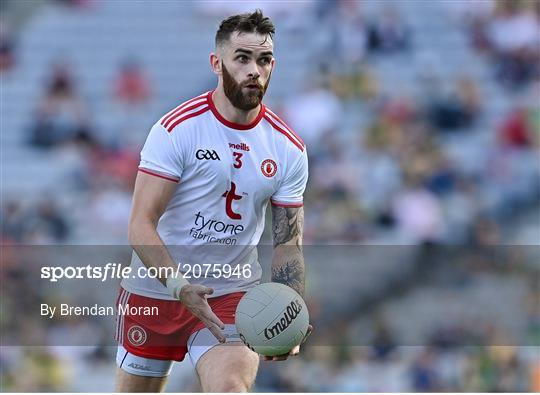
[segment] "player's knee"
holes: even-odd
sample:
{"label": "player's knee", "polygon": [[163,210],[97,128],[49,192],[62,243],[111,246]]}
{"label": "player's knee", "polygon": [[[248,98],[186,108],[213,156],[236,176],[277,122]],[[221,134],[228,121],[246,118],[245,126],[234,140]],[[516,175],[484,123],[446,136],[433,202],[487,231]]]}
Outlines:
{"label": "player's knee", "polygon": [[209,389],[204,391],[211,392],[220,392],[224,393],[243,392],[248,392],[250,388],[251,384],[246,382],[246,381],[239,377],[229,377],[211,385]]}
{"label": "player's knee", "polygon": [[[254,377],[243,370],[230,370],[227,374],[223,374],[218,377],[215,376],[206,383],[210,385],[203,386],[203,390],[206,392],[221,392],[225,393],[238,392],[246,392],[250,391],[254,381]],[[244,372],[244,374],[240,374],[240,372]]]}

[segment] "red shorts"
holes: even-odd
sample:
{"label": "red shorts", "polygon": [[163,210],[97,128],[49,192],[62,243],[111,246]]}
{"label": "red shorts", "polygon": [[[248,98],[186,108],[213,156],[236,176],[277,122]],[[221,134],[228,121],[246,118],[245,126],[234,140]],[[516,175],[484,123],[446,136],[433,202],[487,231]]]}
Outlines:
{"label": "red shorts", "polygon": [[[153,359],[182,361],[188,351],[187,342],[191,334],[206,326],[180,303],[176,301],[157,299],[133,294],[121,288],[116,303],[117,309],[116,340],[129,352],[137,356]],[[207,299],[209,304],[213,311],[221,320],[225,324],[234,324],[236,307],[245,292],[238,292]],[[123,310],[121,315],[119,309]],[[129,309],[125,308],[129,304]]]}

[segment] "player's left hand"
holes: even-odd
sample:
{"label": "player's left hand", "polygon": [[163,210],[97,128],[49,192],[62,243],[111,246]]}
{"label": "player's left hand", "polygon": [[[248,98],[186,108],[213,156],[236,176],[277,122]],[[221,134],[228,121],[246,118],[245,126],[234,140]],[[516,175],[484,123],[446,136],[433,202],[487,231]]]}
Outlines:
{"label": "player's left hand", "polygon": [[295,356],[299,354],[300,352],[300,347],[307,339],[312,332],[314,327],[310,324],[306,333],[301,343],[293,348],[289,353],[275,356],[263,356],[263,360],[266,361],[282,361],[287,360],[289,356]]}

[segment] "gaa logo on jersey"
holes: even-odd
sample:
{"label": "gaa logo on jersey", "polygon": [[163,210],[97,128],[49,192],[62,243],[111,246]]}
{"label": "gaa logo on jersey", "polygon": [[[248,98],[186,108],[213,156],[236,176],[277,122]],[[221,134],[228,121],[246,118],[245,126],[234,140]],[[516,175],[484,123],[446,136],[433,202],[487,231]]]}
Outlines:
{"label": "gaa logo on jersey", "polygon": [[202,159],[209,160],[220,160],[218,153],[214,150],[206,149],[208,150],[200,149],[198,150],[197,150],[195,155],[198,160],[204,160]]}
{"label": "gaa logo on jersey", "polygon": [[130,328],[127,334],[129,342],[133,345],[135,346],[139,346],[145,343],[147,338],[147,336],[146,331],[141,327],[136,325],[131,327]]}
{"label": "gaa logo on jersey", "polygon": [[261,166],[261,170],[264,176],[268,177],[269,178],[273,177],[276,174],[277,170],[277,165],[275,161],[271,159],[266,159],[262,162]]}

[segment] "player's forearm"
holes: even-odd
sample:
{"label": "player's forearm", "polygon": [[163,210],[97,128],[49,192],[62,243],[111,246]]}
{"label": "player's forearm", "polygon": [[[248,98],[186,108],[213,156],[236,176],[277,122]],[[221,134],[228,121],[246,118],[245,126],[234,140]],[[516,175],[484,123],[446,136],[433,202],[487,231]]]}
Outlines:
{"label": "player's forearm", "polygon": [[294,289],[303,297],[305,290],[305,268],[303,254],[299,247],[292,245],[277,245],[274,249],[272,264],[272,270],[271,281],[284,284]]}
{"label": "player's forearm", "polygon": [[292,208],[290,207],[272,206],[273,224],[273,229],[274,251],[272,262],[272,272],[271,281],[284,284],[294,289],[303,297],[305,288],[305,269],[302,245],[304,214],[303,207],[298,207]]}
{"label": "player's forearm", "polygon": [[[128,233],[129,242],[143,263],[147,267],[169,267],[176,271],[177,266],[172,259],[168,251],[156,230],[156,225],[151,221],[147,221],[140,219],[130,221]],[[165,285],[166,280],[165,271],[161,270],[159,280]]]}

